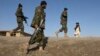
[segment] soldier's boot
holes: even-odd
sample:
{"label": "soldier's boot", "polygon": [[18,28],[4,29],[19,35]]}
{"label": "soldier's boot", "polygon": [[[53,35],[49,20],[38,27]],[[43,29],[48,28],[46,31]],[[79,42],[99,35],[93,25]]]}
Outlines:
{"label": "soldier's boot", "polygon": [[39,51],[43,51],[43,47],[41,45],[39,48]]}

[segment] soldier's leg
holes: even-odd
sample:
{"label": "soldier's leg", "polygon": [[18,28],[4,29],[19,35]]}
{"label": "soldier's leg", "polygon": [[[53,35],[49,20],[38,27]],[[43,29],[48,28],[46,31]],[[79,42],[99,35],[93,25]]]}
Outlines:
{"label": "soldier's leg", "polygon": [[64,37],[67,37],[67,32],[68,30],[66,25],[65,24],[63,28],[64,32]]}
{"label": "soldier's leg", "polygon": [[16,31],[20,29],[19,24],[20,26],[20,23],[16,23],[18,24],[17,28],[14,29],[10,32],[11,34],[16,32]]}
{"label": "soldier's leg", "polygon": [[42,29],[40,36],[41,37],[41,41],[39,43],[39,50],[42,51],[43,50],[44,38],[44,31]]}
{"label": "soldier's leg", "polygon": [[57,39],[58,37],[58,33],[59,33],[63,31],[63,27],[62,25],[61,29],[59,29],[56,33]]}
{"label": "soldier's leg", "polygon": [[24,26],[22,21],[20,25],[21,33],[22,35],[24,32]]}
{"label": "soldier's leg", "polygon": [[28,43],[27,49],[27,53],[25,54],[28,54],[30,50],[29,47],[30,49],[30,45],[34,44],[36,42],[35,39],[35,38],[38,36],[34,37],[34,33],[33,33]]}
{"label": "soldier's leg", "polygon": [[22,18],[21,17],[17,17],[17,26],[18,24],[17,28],[16,28],[12,31],[15,32],[20,29],[21,21]]}
{"label": "soldier's leg", "polygon": [[63,30],[63,26],[62,24],[61,30],[60,28],[58,32],[62,32]]}

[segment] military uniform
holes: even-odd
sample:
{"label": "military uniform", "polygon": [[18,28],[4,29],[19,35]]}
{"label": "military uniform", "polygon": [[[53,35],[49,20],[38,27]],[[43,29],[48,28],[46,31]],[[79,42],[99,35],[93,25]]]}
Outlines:
{"label": "military uniform", "polygon": [[57,37],[58,37],[58,33],[62,32],[63,30],[64,32],[64,37],[67,37],[67,33],[66,35],[67,31],[67,8],[64,8],[64,10],[61,15],[61,16],[60,20],[61,18],[60,24],[62,25],[61,29],[58,29],[60,30],[56,32]]}
{"label": "military uniform", "polygon": [[22,10],[23,9],[19,7],[23,7],[22,6],[20,3],[15,14],[17,18],[17,21],[18,27],[13,30],[15,32],[20,29],[21,29],[21,33],[25,32],[24,31],[24,24],[23,26],[24,16]]}
{"label": "military uniform", "polygon": [[[31,24],[31,28],[32,26],[36,31],[35,25],[36,25],[42,29],[40,30],[39,31],[36,35],[37,36],[33,37],[34,33],[33,34],[31,37],[30,42],[29,40],[29,45],[32,44],[36,43],[37,41],[40,45],[41,47],[43,45],[44,35],[45,23],[45,17],[46,15],[44,11],[41,7],[42,6],[38,6],[37,8],[36,6],[35,13],[35,14]],[[40,26],[41,19],[42,20],[44,20],[42,25]]]}
{"label": "military uniform", "polygon": [[29,44],[27,50],[27,55],[31,49],[29,49],[30,45],[31,45],[37,42],[39,43],[39,49],[41,52],[44,48],[44,32],[45,26],[45,22],[46,12],[45,14],[44,9],[46,9],[46,5],[47,5],[46,1],[41,1],[40,6],[36,7],[35,12],[31,25],[31,27],[35,29],[35,30],[28,43]]}
{"label": "military uniform", "polygon": [[59,30],[60,32],[64,31],[64,33],[67,33],[67,12],[63,11],[61,15],[61,22],[60,22],[62,26],[63,27]]}

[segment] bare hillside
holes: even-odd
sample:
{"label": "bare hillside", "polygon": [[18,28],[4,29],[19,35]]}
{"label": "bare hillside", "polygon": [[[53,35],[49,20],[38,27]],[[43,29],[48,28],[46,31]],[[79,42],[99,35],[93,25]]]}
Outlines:
{"label": "bare hillside", "polygon": [[0,37],[0,56],[100,56],[100,38],[90,38],[92,37],[86,38],[81,38],[77,39],[73,38],[66,38],[68,39],[63,38],[59,39],[61,38],[58,39],[56,38],[52,38],[48,39],[46,46],[44,51],[39,51],[37,48],[36,50],[34,49],[29,52],[30,53],[26,55],[26,52],[27,44],[29,40],[29,38],[25,37]]}

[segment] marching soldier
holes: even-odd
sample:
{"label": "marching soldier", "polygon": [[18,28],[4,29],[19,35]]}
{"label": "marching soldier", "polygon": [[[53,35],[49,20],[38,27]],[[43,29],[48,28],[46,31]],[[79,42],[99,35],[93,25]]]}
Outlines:
{"label": "marching soldier", "polygon": [[45,17],[46,15],[44,9],[46,9],[46,5],[47,5],[46,1],[41,1],[40,6],[36,7],[35,12],[31,25],[31,27],[35,29],[35,30],[29,41],[29,45],[27,51],[28,54],[29,50],[29,46],[37,42],[39,43],[39,49],[40,51],[43,50],[43,46],[44,36],[45,22]]}
{"label": "marching soldier", "polygon": [[23,7],[21,3],[19,3],[16,13],[15,13],[17,20],[18,27],[16,28],[12,31],[10,32],[12,33],[18,31],[20,29],[21,30],[21,34],[25,33],[24,32],[24,27],[23,22],[24,20],[27,24],[26,18],[28,17],[25,17],[23,13],[22,8]]}
{"label": "marching soldier", "polygon": [[69,9],[65,8],[64,9],[64,10],[61,15],[61,19],[60,23],[62,26],[61,30],[60,28],[58,32],[56,32],[57,37],[58,37],[58,33],[62,32],[63,30],[64,32],[64,37],[67,37],[67,29],[68,31],[67,26],[67,16],[68,18],[67,14],[67,10]]}

